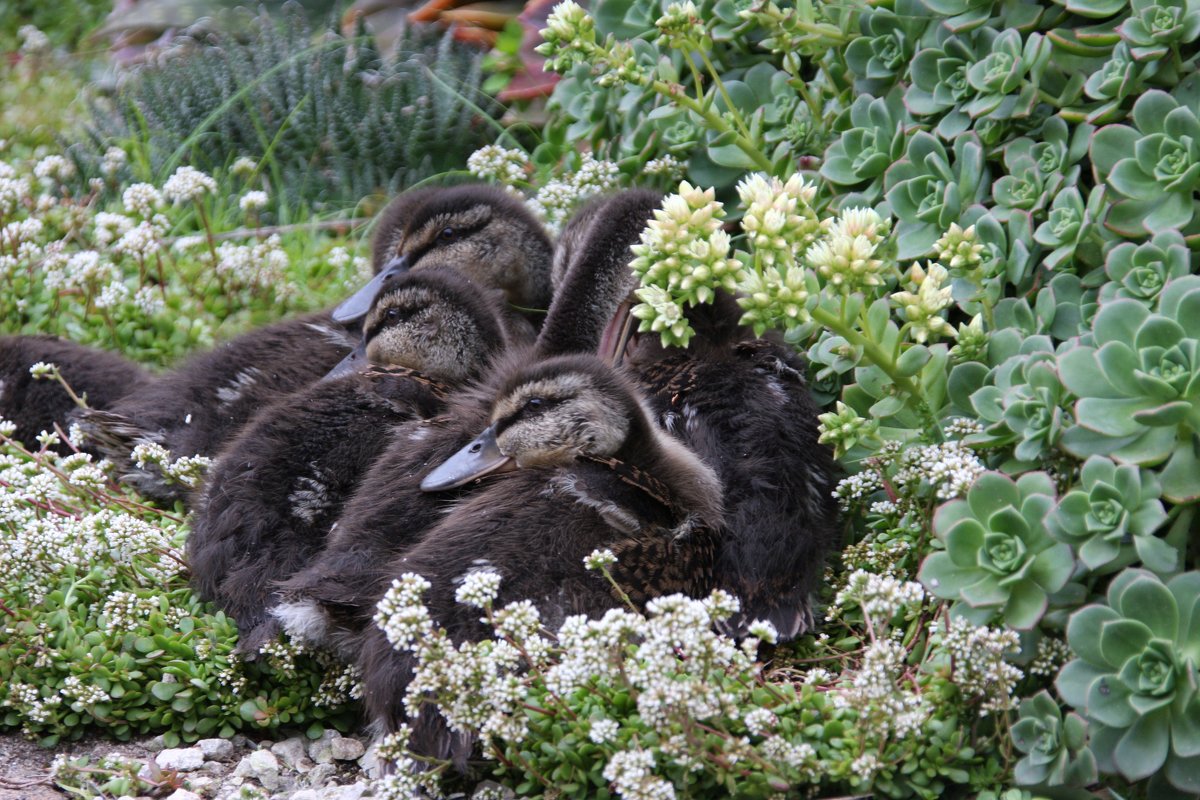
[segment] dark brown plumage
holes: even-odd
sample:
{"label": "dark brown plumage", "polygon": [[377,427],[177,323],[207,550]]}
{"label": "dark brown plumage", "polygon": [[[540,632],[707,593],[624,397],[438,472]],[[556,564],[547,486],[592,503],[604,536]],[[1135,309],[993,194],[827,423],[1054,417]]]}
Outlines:
{"label": "dark brown plumage", "polygon": [[[129,453],[139,442],[157,442],[171,451],[173,457],[200,455],[215,457],[257,410],[286,394],[311,384],[335,366],[359,340],[357,323],[336,323],[328,311],[278,323],[244,334],[210,351],[193,357],[104,413],[84,414],[85,430],[98,448],[117,465],[122,477],[148,496],[166,502],[186,499],[186,488],[166,482],[154,467],[140,468],[129,459]],[[483,186],[420,189],[401,195],[382,213],[374,242],[376,269],[402,251],[407,257],[408,271],[459,268],[480,286],[500,288],[515,302],[541,303],[549,294],[550,245],[543,229],[516,200],[500,190]],[[377,290],[377,284],[368,294],[356,293],[364,314]],[[531,333],[529,323],[506,311],[508,326],[523,325]]]}
{"label": "dark brown plumage", "polygon": [[[95,409],[106,409],[125,394],[137,391],[152,378],[144,369],[118,354],[89,347],[54,336],[0,336],[0,416],[17,424],[14,438],[30,448],[37,449],[35,438],[41,431],[53,431],[56,423],[65,432],[79,406],[56,380],[34,379],[28,371],[37,362],[54,363],[72,390]],[[67,453],[70,447],[63,443],[55,447],[58,452]]]}
{"label": "dark brown plumage", "polygon": [[427,472],[465,445],[484,426],[490,404],[505,376],[536,360],[562,354],[594,352],[614,306],[636,284],[625,266],[633,256],[629,251],[659,198],[652,192],[629,192],[616,199],[607,217],[613,221],[611,236],[594,230],[588,243],[580,236],[572,263],[532,350],[518,348],[506,355],[479,382],[456,393],[442,416],[397,427],[393,440],[361,482],[360,488],[348,503],[324,550],[310,566],[283,584],[284,601],[279,611],[292,635],[317,643],[340,644],[346,658],[354,655],[353,635],[370,622],[376,604],[391,579],[385,565],[436,523],[445,507],[476,489],[471,485],[436,494],[423,493],[417,485]]}
{"label": "dark brown plumage", "polygon": [[320,382],[281,399],[257,415],[237,436],[211,469],[197,502],[187,550],[195,588],[203,598],[214,601],[237,621],[241,635],[238,649],[251,655],[278,631],[278,624],[266,612],[277,599],[275,583],[302,569],[324,544],[328,531],[361,478],[389,440],[391,425],[432,416],[442,409],[448,391],[478,374],[509,340],[502,324],[502,302],[451,269],[410,274],[393,283],[376,301],[364,324],[363,361],[374,365]]}
{"label": "dark brown plumage", "polygon": [[[424,537],[389,566],[392,577],[414,571],[432,582],[426,600],[432,616],[458,641],[490,635],[479,622],[479,611],[454,602],[457,583],[470,571],[486,567],[502,575],[497,605],[528,598],[538,606],[545,624],[554,630],[569,614],[597,615],[619,602],[602,576],[585,570],[582,559],[595,548],[610,548],[620,556],[614,575],[623,590],[637,601],[672,592],[703,594],[711,584],[716,531],[721,528],[720,487],[714,472],[690,451],[654,425],[630,381],[592,356],[558,356],[518,370],[501,381],[488,415],[488,428],[477,441],[495,440],[500,458],[509,457],[518,468],[486,479],[481,487],[453,505]],[[393,649],[377,626],[363,631],[360,657],[368,714],[380,730],[392,731],[401,723],[403,688],[409,677],[409,657]],[[474,444],[425,477],[434,480],[457,459],[473,458]],[[429,741],[430,755],[443,752],[448,740]]]}

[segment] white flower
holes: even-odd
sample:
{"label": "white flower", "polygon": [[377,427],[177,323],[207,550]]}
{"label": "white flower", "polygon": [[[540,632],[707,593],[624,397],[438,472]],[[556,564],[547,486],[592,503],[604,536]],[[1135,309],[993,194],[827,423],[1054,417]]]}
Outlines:
{"label": "white flower", "polygon": [[593,550],[584,560],[585,568],[589,570],[598,570],[606,568],[618,562],[617,558],[613,552],[607,548]]}
{"label": "white flower", "polygon": [[125,151],[119,147],[111,146],[106,150],[101,163],[101,170],[104,175],[111,178],[127,163],[127,155]]}
{"label": "white flower", "polygon": [[597,744],[603,744],[615,740],[619,732],[619,725],[616,721],[609,719],[591,720],[588,737],[593,742]]}
{"label": "white flower", "polygon": [[57,365],[51,362],[50,363],[39,361],[29,367],[29,372],[32,377],[36,379],[51,378],[57,378],[59,374],[59,369]]}
{"label": "white flower", "polygon": [[243,212],[257,211],[263,208],[267,205],[269,199],[268,194],[264,191],[256,190],[245,193],[239,200],[239,206]]}
{"label": "white flower", "polygon": [[154,186],[148,183],[137,183],[129,186],[123,191],[122,198],[123,206],[128,213],[137,214],[145,218],[150,218],[163,203],[163,196]]}
{"label": "white flower", "polygon": [[677,179],[684,169],[684,165],[674,155],[666,154],[661,157],[653,159],[647,162],[643,168],[644,174],[651,176],[662,176]]}
{"label": "white flower", "polygon": [[329,265],[337,269],[341,269],[349,264],[351,260],[351,256],[348,250],[344,247],[339,246],[331,249],[327,255],[326,260]]}
{"label": "white flower", "polygon": [[142,261],[159,252],[163,248],[158,228],[152,221],[142,221],[136,226],[125,232],[113,248],[115,252],[132,256]]}
{"label": "white flower", "polygon": [[34,175],[43,181],[51,180],[61,183],[73,177],[76,171],[74,164],[62,155],[51,155],[44,158],[34,166]]}
{"label": "white flower", "polygon": [[253,174],[257,169],[257,165],[255,161],[248,157],[243,156],[236,159],[230,167],[230,172],[235,175],[245,177]]}
{"label": "white flower", "polygon": [[530,164],[528,157],[523,151],[516,149],[509,149],[493,144],[478,149],[469,156],[467,162],[468,170],[481,179],[494,180],[509,187],[524,180]]}
{"label": "white flower", "polygon": [[218,186],[212,177],[190,166],[181,166],[168,178],[163,187],[163,196],[176,204],[197,200],[207,193],[215,193]]}
{"label": "white flower", "polygon": [[99,308],[106,309],[116,307],[129,297],[130,291],[123,281],[118,279],[111,282],[101,289],[95,300],[95,305]]}
{"label": "white flower", "polygon": [[47,51],[50,47],[51,42],[48,36],[42,31],[34,25],[23,25],[18,30],[18,36],[22,39],[21,52],[32,54],[41,53]]}
{"label": "white flower", "polygon": [[473,570],[462,577],[461,582],[456,591],[455,600],[460,603],[482,609],[490,605],[495,599],[498,592],[501,580],[500,574],[494,570],[488,569]]}

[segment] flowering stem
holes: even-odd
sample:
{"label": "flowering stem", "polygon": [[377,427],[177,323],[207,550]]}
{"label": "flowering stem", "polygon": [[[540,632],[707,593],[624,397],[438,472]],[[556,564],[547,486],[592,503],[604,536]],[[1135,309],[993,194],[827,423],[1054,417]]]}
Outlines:
{"label": "flowering stem", "polygon": [[913,399],[920,403],[923,413],[927,413],[923,396],[919,388],[910,377],[899,374],[893,359],[888,356],[878,344],[835,315],[817,306],[811,312],[811,316],[817,323],[826,327],[845,339],[851,344],[862,348],[864,354],[871,363],[879,368],[890,378],[897,388]]}
{"label": "flowering stem", "polygon": [[686,94],[676,85],[672,85],[660,80],[655,80],[650,83],[650,88],[701,117],[716,132],[733,134],[735,143],[755,164],[757,168],[769,173],[774,169],[772,162],[748,139],[730,126],[722,116],[713,109],[707,108]]}
{"label": "flowering stem", "polygon": [[215,240],[211,225],[207,214],[202,203],[197,200],[196,207],[200,216],[202,224],[205,230],[207,242],[212,260],[214,271],[218,261],[215,249]]}
{"label": "flowering stem", "polygon": [[[751,134],[739,110],[734,104],[724,84],[705,50],[697,48],[697,51],[713,80],[735,122],[743,135],[749,139]],[[697,82],[697,93],[701,90]]]}

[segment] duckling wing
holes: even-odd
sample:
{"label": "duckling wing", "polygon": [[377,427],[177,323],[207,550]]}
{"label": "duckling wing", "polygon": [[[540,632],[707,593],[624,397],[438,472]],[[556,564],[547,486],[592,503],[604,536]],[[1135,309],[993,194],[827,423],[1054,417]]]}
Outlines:
{"label": "duckling wing", "polygon": [[743,611],[729,623],[729,632],[743,636],[749,623],[757,619],[771,620],[782,638],[793,638],[812,626],[811,594],[824,571],[824,557],[836,538],[836,506],[832,497],[835,467],[831,452],[817,441],[817,411],[803,377],[803,359],[782,344],[758,338],[707,351],[701,357],[681,352],[648,363],[639,373],[665,428],[693,448],[717,473],[723,485],[726,518],[716,563],[716,584],[740,597]]}

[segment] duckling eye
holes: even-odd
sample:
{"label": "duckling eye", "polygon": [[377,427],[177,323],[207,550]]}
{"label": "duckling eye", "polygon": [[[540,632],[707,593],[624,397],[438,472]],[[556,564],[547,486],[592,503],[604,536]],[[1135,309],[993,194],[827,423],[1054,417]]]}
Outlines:
{"label": "duckling eye", "polygon": [[524,410],[533,411],[538,411],[542,409],[546,406],[545,400],[539,397],[535,397],[528,399],[524,406]]}
{"label": "duckling eye", "polygon": [[394,321],[400,319],[400,312],[398,308],[393,307],[388,309],[385,315],[386,319]]}
{"label": "duckling eye", "polygon": [[450,227],[446,227],[439,233],[438,238],[443,241],[449,241],[454,239],[457,235],[455,230]]}

